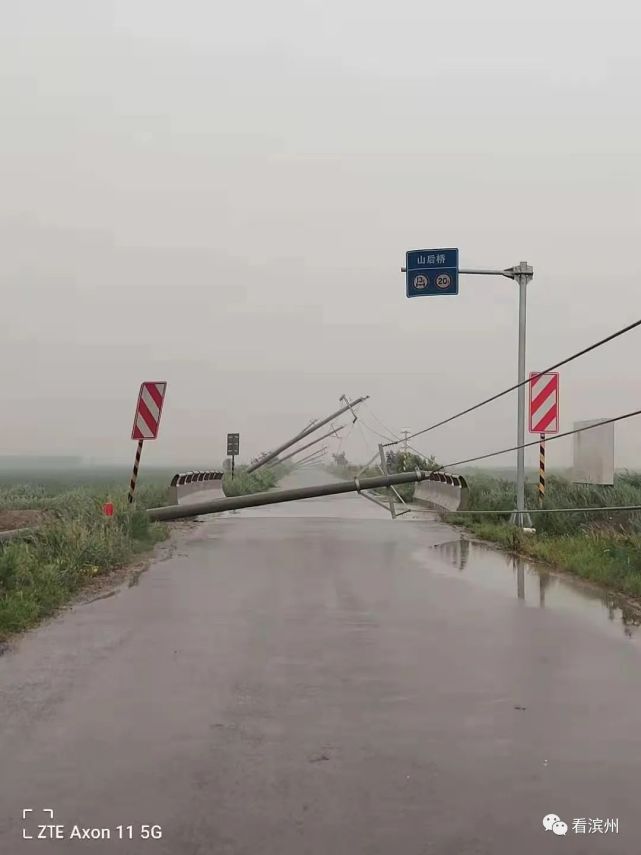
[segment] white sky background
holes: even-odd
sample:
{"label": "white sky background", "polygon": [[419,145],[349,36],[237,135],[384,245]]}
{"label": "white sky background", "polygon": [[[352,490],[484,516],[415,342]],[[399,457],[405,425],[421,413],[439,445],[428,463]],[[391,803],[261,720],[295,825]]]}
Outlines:
{"label": "white sky background", "polygon": [[[536,268],[529,294],[528,370],[538,370],[641,316],[641,109],[640,6],[632,1],[519,4],[509,0],[436,4],[405,0],[393,4],[346,0],[222,3],[156,0],[25,0],[4,6],[0,47],[2,126],[0,141],[1,314],[0,319],[0,453],[69,453],[129,462],[134,401],[141,379],[169,381],[160,439],[144,452],[150,462],[215,464],[224,456],[226,431],[240,431],[243,459],[267,449],[338,406],[339,394],[371,394],[371,409],[395,430],[418,429],[516,382],[517,288],[508,279],[462,278],[459,297],[406,300],[401,268],[408,248],[459,246],[462,266],[506,267],[526,259]],[[561,426],[639,408],[641,332],[634,332],[561,372]],[[514,444],[516,400],[513,396],[433,433],[417,445],[444,462]],[[641,422],[635,419],[616,428],[617,465],[641,467]],[[572,442],[564,439],[547,451],[550,465],[571,463]],[[356,431],[345,450],[356,460],[369,456]]]}

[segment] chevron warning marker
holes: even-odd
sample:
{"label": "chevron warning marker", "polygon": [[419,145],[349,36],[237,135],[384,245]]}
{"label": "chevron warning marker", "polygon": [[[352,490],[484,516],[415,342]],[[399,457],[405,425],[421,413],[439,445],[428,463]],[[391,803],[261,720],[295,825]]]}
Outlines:
{"label": "chevron warning marker", "polygon": [[559,432],[559,372],[542,373],[532,372],[530,376],[529,390],[530,398],[530,432],[540,434],[553,434]]}
{"label": "chevron warning marker", "polygon": [[150,381],[141,383],[132,432],[132,440],[151,440],[157,438],[167,384],[165,381]]}

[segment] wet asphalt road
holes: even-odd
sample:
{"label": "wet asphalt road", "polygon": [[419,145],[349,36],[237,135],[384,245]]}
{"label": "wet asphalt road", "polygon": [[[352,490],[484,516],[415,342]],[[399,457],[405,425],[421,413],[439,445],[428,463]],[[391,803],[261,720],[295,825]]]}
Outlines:
{"label": "wet asphalt road", "polygon": [[[636,628],[598,594],[464,540],[450,527],[412,515],[395,522],[363,498],[351,496],[260,508],[194,524],[176,534],[174,555],[161,554],[135,588],[122,587],[115,596],[76,607],[23,639],[0,659],[0,853],[176,853],[227,855],[465,855],[469,853],[638,853],[641,849],[641,644]],[[110,841],[22,839],[50,819],[41,810],[50,809],[68,837],[73,825],[110,829]],[[557,835],[544,831],[540,820],[553,812],[571,825],[574,818],[619,819],[619,832]],[[162,826],[161,840],[118,840],[118,825],[138,836],[142,824]],[[298,484],[319,476],[310,470],[297,476]]]}

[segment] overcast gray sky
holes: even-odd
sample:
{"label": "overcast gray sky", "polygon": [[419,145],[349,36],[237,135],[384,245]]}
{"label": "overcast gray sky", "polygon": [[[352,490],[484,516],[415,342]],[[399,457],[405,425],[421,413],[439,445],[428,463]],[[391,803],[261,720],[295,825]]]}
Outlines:
{"label": "overcast gray sky", "polygon": [[[0,453],[71,453],[127,462],[135,451],[129,437],[138,385],[147,378],[169,382],[160,438],[145,454],[153,462],[220,462],[227,431],[240,431],[243,457],[258,453],[338,406],[339,394],[371,394],[371,409],[393,429],[418,429],[516,381],[517,288],[506,279],[463,278],[459,296],[406,300],[400,267],[409,248],[459,246],[462,266],[506,267],[526,258],[536,270],[529,294],[528,370],[536,370],[641,316],[641,221],[640,6],[632,1],[515,3],[511,0],[433,4],[418,0],[286,0],[213,3],[208,0],[24,0],[4,6],[0,37],[3,120],[0,137],[2,276]],[[639,408],[640,337],[636,331],[562,371],[561,426]],[[419,446],[445,462],[511,444],[515,438],[515,396],[428,435]],[[641,423],[635,419],[617,428],[617,465],[641,466]],[[548,452],[551,464],[571,462],[571,441],[562,440]],[[356,460],[369,455],[360,433],[354,430],[346,450]]]}

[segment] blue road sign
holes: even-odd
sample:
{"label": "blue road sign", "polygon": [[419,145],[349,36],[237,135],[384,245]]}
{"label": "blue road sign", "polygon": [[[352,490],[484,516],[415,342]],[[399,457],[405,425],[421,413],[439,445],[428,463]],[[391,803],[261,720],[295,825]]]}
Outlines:
{"label": "blue road sign", "polygon": [[406,252],[406,291],[407,297],[442,295],[458,295],[458,248],[443,249],[415,250]]}

